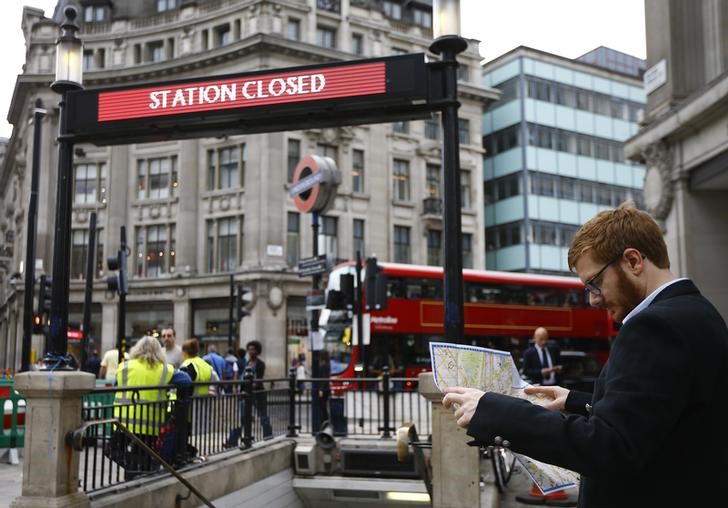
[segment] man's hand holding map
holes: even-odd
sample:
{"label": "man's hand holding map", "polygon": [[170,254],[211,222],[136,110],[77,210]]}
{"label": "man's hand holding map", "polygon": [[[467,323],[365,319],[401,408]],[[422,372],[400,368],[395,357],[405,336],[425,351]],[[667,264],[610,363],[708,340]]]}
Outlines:
{"label": "man's hand holding map", "polygon": [[[523,389],[529,386],[521,377],[509,352],[458,344],[430,342],[430,351],[434,381],[439,390],[458,386],[503,394],[526,399],[535,404],[543,405],[552,400],[544,395],[526,395]],[[555,466],[543,463],[519,454],[515,454],[519,462],[544,494],[558,490],[575,487],[578,481],[577,473]]]}

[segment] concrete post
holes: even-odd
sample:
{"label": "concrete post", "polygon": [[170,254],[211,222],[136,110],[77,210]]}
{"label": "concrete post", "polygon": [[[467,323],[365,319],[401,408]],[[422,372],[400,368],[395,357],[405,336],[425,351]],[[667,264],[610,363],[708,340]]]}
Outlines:
{"label": "concrete post", "polygon": [[466,445],[471,439],[467,436],[465,430],[457,426],[450,410],[446,410],[442,405],[442,393],[437,389],[431,372],[419,374],[419,391],[432,405],[432,454],[431,458],[433,491],[432,502],[433,508],[477,508],[481,506],[480,478],[480,461],[478,448]]}
{"label": "concrete post", "polygon": [[82,413],[82,395],[94,389],[95,381],[93,374],[72,371],[37,371],[18,374],[14,381],[14,386],[26,399],[26,413],[22,495],[11,503],[11,508],[39,507],[50,508],[71,507],[90,507],[89,499],[83,492],[79,492],[79,456],[65,441],[67,433],[79,427]]}

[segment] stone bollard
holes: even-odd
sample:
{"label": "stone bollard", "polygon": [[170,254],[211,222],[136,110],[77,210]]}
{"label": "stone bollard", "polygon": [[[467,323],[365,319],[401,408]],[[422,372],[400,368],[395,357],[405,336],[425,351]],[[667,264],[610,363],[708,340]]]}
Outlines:
{"label": "stone bollard", "polygon": [[432,503],[433,508],[477,508],[481,506],[480,471],[479,448],[466,445],[471,440],[464,430],[457,426],[451,411],[442,406],[442,393],[437,389],[431,372],[419,373],[419,391],[431,404],[432,412],[432,453],[431,457],[433,490]]}
{"label": "stone bollard", "polygon": [[66,435],[79,427],[82,421],[82,396],[95,388],[95,379],[93,374],[75,371],[36,371],[17,374],[13,385],[26,399],[25,437],[22,494],[11,503],[11,508],[40,507],[48,508],[65,507],[90,507],[89,498],[79,490],[79,456],[66,441]]}

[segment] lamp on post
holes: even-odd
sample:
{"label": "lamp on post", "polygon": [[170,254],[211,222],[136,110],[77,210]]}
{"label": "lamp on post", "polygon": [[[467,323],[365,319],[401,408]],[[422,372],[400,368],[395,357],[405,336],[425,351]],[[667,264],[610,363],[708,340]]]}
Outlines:
{"label": "lamp on post", "polygon": [[60,35],[56,42],[56,69],[55,80],[51,85],[51,90],[62,95],[59,105],[58,167],[58,175],[54,243],[52,271],[53,282],[51,299],[49,341],[46,355],[44,359],[45,369],[58,370],[70,369],[67,351],[68,307],[69,294],[72,198],[72,169],[74,136],[68,132],[66,104],[67,92],[82,89],[82,41],[76,36],[79,28],[75,21],[79,13],[73,6],[66,6],[64,10],[65,19],[60,27]]}
{"label": "lamp on post", "polygon": [[442,172],[444,187],[443,199],[444,253],[444,325],[445,339],[449,342],[462,342],[464,329],[462,262],[461,195],[459,149],[459,135],[457,77],[457,55],[468,48],[467,41],[460,36],[460,0],[433,0],[433,34],[435,38],[429,49],[436,54],[441,55],[440,62],[433,64],[442,67],[443,99],[441,109],[443,132]]}

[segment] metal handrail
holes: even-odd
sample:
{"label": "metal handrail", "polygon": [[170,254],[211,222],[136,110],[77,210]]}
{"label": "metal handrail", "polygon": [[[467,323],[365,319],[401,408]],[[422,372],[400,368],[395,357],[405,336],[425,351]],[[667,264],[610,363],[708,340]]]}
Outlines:
{"label": "metal handrail", "polygon": [[78,429],[69,432],[66,436],[66,444],[73,447],[73,449],[79,452],[83,451],[84,447],[84,440],[83,436],[88,428],[98,425],[113,424],[137,444],[149,455],[158,462],[178,480],[192,492],[206,505],[212,508],[216,507],[208,500],[189,482],[182,476],[168,463],[164,459],[145,443],[141,440],[116,418],[110,418],[106,419],[84,422]]}

